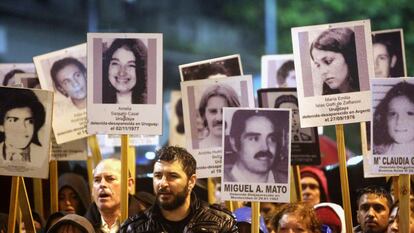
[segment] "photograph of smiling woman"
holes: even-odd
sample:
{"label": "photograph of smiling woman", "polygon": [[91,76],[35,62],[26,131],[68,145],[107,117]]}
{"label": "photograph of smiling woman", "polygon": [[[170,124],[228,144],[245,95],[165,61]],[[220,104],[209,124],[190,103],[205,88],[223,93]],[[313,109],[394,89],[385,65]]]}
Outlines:
{"label": "photograph of smiling woman", "polygon": [[410,155],[414,149],[414,84],[403,81],[396,84],[387,92],[385,96],[376,107],[373,117],[373,153],[377,155]]}
{"label": "photograph of smiling woman", "polygon": [[322,79],[322,95],[326,95],[342,93],[355,92],[360,90],[355,40],[355,35],[353,30],[347,27],[342,28],[334,28],[323,31],[312,43],[310,47],[310,55],[313,62],[315,74],[319,77],[315,77]]}
{"label": "photograph of smiling woman", "polygon": [[115,103],[138,104],[147,104],[147,48],[141,40],[137,39],[115,39],[104,53],[103,56],[102,72],[103,76],[102,89],[103,97],[103,103]]}

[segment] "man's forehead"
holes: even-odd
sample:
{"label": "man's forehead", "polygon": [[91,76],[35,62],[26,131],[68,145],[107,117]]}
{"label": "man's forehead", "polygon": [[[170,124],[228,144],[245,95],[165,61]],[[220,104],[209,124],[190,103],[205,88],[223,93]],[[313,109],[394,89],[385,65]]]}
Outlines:
{"label": "man's forehead", "polygon": [[99,175],[103,174],[108,175],[115,175],[120,176],[121,174],[121,165],[120,161],[114,160],[105,160],[107,161],[103,161],[97,165],[97,166],[94,170],[94,175]]}
{"label": "man's forehead", "polygon": [[158,160],[154,165],[154,172],[157,171],[162,171],[162,170],[178,172],[184,172],[183,167],[181,162],[177,160],[171,161],[164,161]]}
{"label": "man's forehead", "polygon": [[6,112],[6,116],[10,117],[11,116],[15,116],[17,117],[22,115],[23,114],[27,115],[32,116],[32,112],[30,108],[25,106],[26,107],[18,107],[10,109]]}
{"label": "man's forehead", "polygon": [[245,132],[252,131],[258,131],[257,127],[259,123],[260,124],[270,124],[271,126],[272,131],[274,127],[271,121],[265,116],[260,115],[256,115],[247,119],[246,122]]}
{"label": "man's forehead", "polygon": [[363,194],[360,199],[360,204],[365,204],[363,203],[370,204],[380,204],[387,205],[388,200],[387,199],[385,196],[376,194],[374,193],[365,193],[367,194]]}

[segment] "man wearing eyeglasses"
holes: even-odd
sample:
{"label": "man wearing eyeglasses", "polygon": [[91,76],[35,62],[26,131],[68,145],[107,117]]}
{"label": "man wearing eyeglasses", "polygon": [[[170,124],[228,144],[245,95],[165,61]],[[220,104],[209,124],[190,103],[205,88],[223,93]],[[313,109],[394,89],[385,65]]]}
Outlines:
{"label": "man wearing eyeglasses", "polygon": [[315,167],[305,167],[301,169],[301,179],[300,181],[302,189],[302,201],[312,206],[322,202],[329,202],[328,188],[327,184],[327,180],[325,175],[323,171]]}

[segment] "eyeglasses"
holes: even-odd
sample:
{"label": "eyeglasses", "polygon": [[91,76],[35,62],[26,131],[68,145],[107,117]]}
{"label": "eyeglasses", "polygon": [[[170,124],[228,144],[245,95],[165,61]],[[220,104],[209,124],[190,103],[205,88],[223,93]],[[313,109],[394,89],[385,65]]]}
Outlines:
{"label": "eyeglasses", "polygon": [[302,185],[301,183],[302,190],[306,190],[304,189],[308,188],[312,190],[319,189],[319,185],[315,184],[309,184],[303,183]]}

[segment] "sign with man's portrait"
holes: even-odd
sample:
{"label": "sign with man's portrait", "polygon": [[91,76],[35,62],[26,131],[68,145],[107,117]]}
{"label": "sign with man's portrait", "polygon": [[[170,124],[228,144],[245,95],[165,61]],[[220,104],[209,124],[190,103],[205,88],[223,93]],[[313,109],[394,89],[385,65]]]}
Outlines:
{"label": "sign with man's portrait", "polygon": [[41,89],[40,84],[40,82],[38,78],[37,73],[16,73],[15,76],[15,87],[21,87],[33,89]]}
{"label": "sign with man's portrait", "polygon": [[57,143],[60,144],[87,137],[86,126],[87,81],[86,56],[86,44],[81,44],[71,47],[38,56],[33,58],[39,78],[42,89],[47,90],[54,91],[54,104],[52,125],[55,138]]}
{"label": "sign with man's portrait", "polygon": [[403,29],[391,29],[389,30],[373,31],[372,34],[373,52],[374,58],[375,78],[401,77],[407,77],[405,54],[404,42]]}
{"label": "sign with man's portrait", "polygon": [[170,99],[170,103],[169,103],[167,112],[169,112],[169,139],[168,144],[172,146],[177,146],[186,147],[185,130],[184,126],[183,107],[181,93],[181,91],[176,90],[172,90],[174,91],[171,91]]}
{"label": "sign with man's portrait", "polygon": [[120,134],[143,135],[160,135],[162,131],[162,58],[162,34],[126,33],[88,33],[87,37],[88,63],[88,86],[88,134]]}
{"label": "sign with man's portrait", "polygon": [[16,74],[25,73],[35,74],[36,73],[35,69],[35,65],[32,63],[12,63],[8,64],[0,64],[0,86],[6,86],[11,87],[15,86],[16,82]]}
{"label": "sign with man's portrait", "polygon": [[258,95],[259,107],[270,108],[279,108],[290,109],[292,110],[291,129],[291,152],[292,156],[291,161],[291,165],[319,165],[321,162],[318,133],[316,127],[302,128],[300,124],[298,102],[297,97],[296,88],[270,88],[266,89],[258,89]]}
{"label": "sign with man's portrait", "polygon": [[413,157],[414,146],[414,81],[409,78],[376,78],[371,80],[372,99],[371,146],[372,155],[370,163],[372,169],[372,173],[381,174],[412,174],[414,171],[414,155]]}
{"label": "sign with man's portrait", "polygon": [[296,77],[294,63],[294,59],[293,54],[284,54],[282,55],[266,55],[262,56],[261,61],[261,66],[262,88],[272,88],[276,87],[281,88],[292,87],[296,87]]}
{"label": "sign with man's portrait", "polygon": [[181,81],[186,81],[207,79],[211,79],[221,77],[225,77],[238,76],[243,75],[243,73],[240,56],[239,54],[211,59],[185,64],[179,66]]}
{"label": "sign with man's portrait", "polygon": [[32,177],[41,178],[47,178],[48,174],[49,154],[50,150],[51,124],[53,102],[53,93],[49,91],[18,88],[0,87],[0,175]]}
{"label": "sign with man's portrait", "polygon": [[291,131],[290,127],[291,115],[291,109],[255,108],[224,108],[224,117],[227,127],[223,134],[223,160],[222,171],[223,169],[221,191],[223,200],[249,201],[270,202],[289,202],[290,194],[290,151]]}
{"label": "sign with man's portrait", "polygon": [[197,176],[202,178],[209,177],[217,177],[221,175],[222,135],[222,131],[227,127],[223,119],[223,107],[254,107],[254,102],[252,78],[250,74],[244,76],[224,77],[220,78],[181,82],[181,87],[183,99],[184,121],[187,148],[197,161]]}
{"label": "sign with man's portrait", "polygon": [[372,53],[371,28],[369,20],[358,21],[292,28],[292,36],[300,114],[302,127],[311,127],[368,121],[370,117],[370,107],[369,103],[370,95],[369,79],[374,76],[374,69]]}

